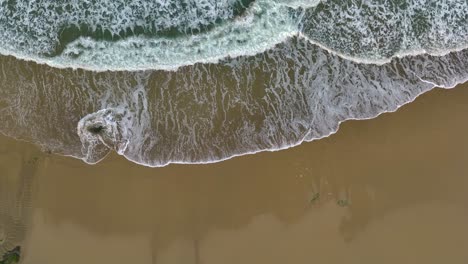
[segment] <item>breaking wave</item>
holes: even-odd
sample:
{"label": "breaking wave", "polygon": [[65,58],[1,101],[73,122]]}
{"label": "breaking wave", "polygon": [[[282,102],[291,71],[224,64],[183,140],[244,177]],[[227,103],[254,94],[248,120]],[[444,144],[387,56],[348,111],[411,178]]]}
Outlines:
{"label": "breaking wave", "polygon": [[169,163],[207,163],[259,151],[283,149],[330,135],[344,120],[373,118],[383,112],[394,111],[419,95],[436,87],[450,88],[468,79],[468,3],[464,0],[399,0],[395,1],[337,0],[222,0],[162,0],[74,1],[0,1],[0,53],[17,57],[1,56],[0,131],[13,137],[34,142],[53,152],[82,159],[89,163],[97,163],[112,150],[137,163],[149,166],[163,166]]}
{"label": "breaking wave", "polygon": [[116,70],[174,69],[199,62],[214,63],[226,57],[249,56],[263,52],[293,36],[299,35],[339,55],[369,63],[385,63],[395,56],[426,54],[441,55],[467,47],[467,21],[468,3],[464,0],[400,0],[396,1],[332,0],[297,0],[293,1],[277,0],[163,0],[153,1],[137,0],[95,1],[5,0],[0,2],[0,53],[59,67],[83,68],[95,71]]}

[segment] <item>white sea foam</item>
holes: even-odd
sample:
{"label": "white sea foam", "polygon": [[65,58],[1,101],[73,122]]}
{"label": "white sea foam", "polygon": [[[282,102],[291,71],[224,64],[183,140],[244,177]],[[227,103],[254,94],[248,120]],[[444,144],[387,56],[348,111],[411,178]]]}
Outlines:
{"label": "white sea foam", "polygon": [[[44,0],[24,1],[8,4],[4,0],[0,6],[0,53],[61,68],[82,68],[95,71],[147,70],[156,69],[175,70],[179,67],[199,63],[214,63],[226,57],[251,56],[265,51],[293,36],[299,35],[344,58],[351,59],[357,62],[381,64],[388,63],[392,58],[419,54],[444,55],[450,52],[462,50],[468,46],[468,3],[464,0],[408,0],[396,2],[384,1],[329,0],[325,1],[313,0],[257,0],[244,7],[241,15],[235,17],[236,0],[215,1],[211,0],[197,1],[193,0],[177,1],[87,1],[64,3]],[[162,33],[175,29],[182,32],[173,36]],[[84,32],[62,34],[73,27]],[[93,35],[108,33],[108,38]],[[79,34],[65,41],[67,35]]]}
{"label": "white sea foam", "polygon": [[[374,118],[382,113],[396,111],[399,107],[412,101],[419,95],[436,87],[452,88],[459,83],[465,82],[468,78],[465,68],[468,64],[466,51],[448,54],[442,57],[421,56],[409,59],[397,60],[385,66],[365,65],[344,61],[317,48],[299,40],[298,46],[306,49],[288,58],[281,55],[294,54],[290,47],[270,52],[266,56],[274,59],[270,62],[255,61],[254,66],[264,68],[264,73],[249,67],[245,68],[240,65],[247,65],[238,61],[230,61],[235,81],[246,88],[230,92],[228,90],[229,77],[214,70],[214,73],[201,65],[189,73],[167,77],[183,85],[185,78],[192,80],[180,93],[193,93],[196,98],[207,104],[208,109],[199,109],[193,105],[182,107],[174,102],[177,106],[166,108],[159,103],[149,102],[148,114],[145,118],[145,129],[141,129],[129,143],[129,149],[122,154],[128,159],[142,165],[154,167],[164,166],[171,163],[188,164],[202,164],[222,161],[233,157],[256,153],[262,151],[277,151],[298,145],[305,141],[311,141],[326,137],[336,132],[340,124],[346,120],[358,120]],[[262,74],[268,74],[270,68],[278,71],[266,85],[265,95],[259,99],[252,96],[256,79],[264,80]],[[202,89],[203,81],[210,78],[205,75],[214,76],[228,80],[210,83],[209,89]],[[215,98],[218,93],[230,98],[225,104],[219,105],[208,98]],[[236,107],[245,108],[245,112],[236,123]],[[178,98],[168,91],[170,84],[165,82],[163,90],[167,90],[166,98]],[[216,125],[220,111],[224,120],[221,127]],[[177,135],[173,140],[166,138],[167,130]],[[198,119],[200,115],[213,118],[208,120]],[[130,129],[136,129],[140,126],[133,123]],[[154,126],[162,120],[163,127]],[[313,68],[314,72],[307,72],[306,68]],[[173,122],[178,125],[166,127]],[[245,72],[249,78],[242,77]],[[239,91],[241,95],[235,96]]]}
{"label": "white sea foam", "polygon": [[[0,6],[1,53],[58,67],[83,68],[98,71],[115,70],[174,69],[180,66],[193,64],[197,62],[214,62],[222,58],[260,53],[291,36],[297,30],[297,23],[288,11],[286,5],[274,1],[264,0],[254,1],[240,16],[235,17],[233,6],[240,1],[234,0],[216,1],[212,0],[198,1],[143,1],[135,0],[128,3],[123,2],[93,1],[73,2],[68,5],[62,3],[36,0],[38,1],[17,1],[13,8],[4,2]],[[107,32],[109,36],[115,36],[114,40],[82,33],[64,44],[62,33],[71,27],[81,31],[102,33]],[[176,30],[182,33],[165,34],[166,30]],[[212,25],[214,28],[204,31],[203,27]],[[131,34],[127,32],[137,32],[138,30],[147,32]],[[125,31],[128,36],[118,39]],[[201,33],[190,33],[201,29]]]}
{"label": "white sea foam", "polygon": [[285,5],[289,7],[296,8],[302,8],[304,9],[311,8],[316,6],[321,2],[325,0],[275,0],[279,3]]}
{"label": "white sea foam", "polygon": [[468,2],[464,0],[423,0],[401,1],[369,1],[351,0],[347,1],[335,0],[328,0],[325,8],[309,9],[302,18],[301,33],[311,41],[346,58],[350,58],[359,62],[384,64],[389,62],[391,58],[422,54],[444,55],[452,51],[458,51],[464,49],[468,46]]}
{"label": "white sea foam", "polygon": [[[162,166],[172,163],[210,163],[245,154],[283,149],[331,135],[344,120],[373,118],[381,113],[394,111],[419,95],[437,86],[449,88],[468,79],[468,50],[450,53],[444,56],[421,55],[414,57],[397,58],[384,65],[363,64],[345,60],[316,46],[301,38],[292,38],[270,50],[252,57],[229,58],[214,64],[200,64],[182,67],[175,71],[115,72],[99,72],[60,70],[6,58],[0,63],[3,84],[0,94],[0,119],[2,133],[39,144],[53,152],[82,159],[89,163],[97,162],[113,149],[130,160],[146,166]],[[96,124],[105,129],[87,129]]]}
{"label": "white sea foam", "polygon": [[[295,21],[280,7],[266,2],[258,1],[241,17],[231,22],[216,28],[204,34],[190,35],[173,39],[169,38],[158,38],[150,39],[138,37],[134,37],[115,42],[107,41],[96,41],[90,38],[83,37],[69,44],[60,57],[55,59],[56,66],[66,65],[71,67],[90,68],[94,70],[110,69],[115,70],[134,70],[157,69],[174,70],[181,66],[194,64],[198,62],[211,63],[226,57],[249,56],[266,50],[283,41],[295,33]],[[78,62],[74,57],[79,56]]]}
{"label": "white sea foam", "polygon": [[[372,118],[384,112],[391,112],[436,86],[449,88],[466,81],[468,65],[466,3],[459,0],[446,1],[420,0],[391,2],[387,1],[309,1],[259,0],[249,4],[239,16],[234,16],[233,1],[223,1],[222,11],[213,6],[203,20],[187,21],[178,16],[167,25],[160,21],[154,31],[170,29],[175,25],[183,31],[170,35],[131,35],[114,41],[84,35],[67,42],[57,54],[47,57],[40,50],[48,52],[60,36],[46,25],[39,25],[39,29],[26,24],[27,17],[13,17],[28,26],[12,35],[7,30],[0,32],[11,37],[1,39],[5,51],[57,67],[86,68],[94,71],[58,69],[3,57],[0,64],[2,80],[0,92],[0,133],[33,142],[53,152],[82,159],[91,164],[98,162],[113,150],[136,163],[153,167],[176,163],[210,163],[245,154],[283,149],[330,135],[346,120]],[[131,12],[124,7],[110,6],[107,1],[92,4],[118,9],[128,17]],[[171,7],[160,5],[158,13],[171,16]],[[203,11],[205,5],[215,2],[201,1],[192,10]],[[45,2],[31,1],[31,12],[39,12],[37,6]],[[36,36],[38,45],[31,45],[31,36]],[[107,22],[117,19],[118,15],[105,18]],[[87,25],[99,25],[101,20],[92,21]],[[75,16],[77,26],[82,22],[80,16]],[[28,17],[54,16],[50,13]],[[200,31],[188,34],[183,33],[190,30]],[[0,27],[5,28],[0,15]],[[51,27],[60,28],[62,22]]]}

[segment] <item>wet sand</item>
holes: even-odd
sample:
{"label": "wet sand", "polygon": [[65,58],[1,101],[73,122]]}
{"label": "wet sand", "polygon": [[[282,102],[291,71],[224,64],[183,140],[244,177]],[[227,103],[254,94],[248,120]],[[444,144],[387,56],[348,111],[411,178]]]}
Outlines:
{"label": "wet sand", "polygon": [[162,168],[146,168],[129,162],[114,154],[95,166],[89,166],[79,160],[42,153],[35,146],[0,136],[0,206],[5,214],[13,214],[22,224],[9,233],[23,245],[23,264],[161,263],[246,264],[305,263],[468,263],[468,136],[468,85],[451,90],[433,90],[395,113],[384,114],[373,120],[345,122],[338,133],[328,138],[283,151],[256,154],[207,165],[173,165]]}

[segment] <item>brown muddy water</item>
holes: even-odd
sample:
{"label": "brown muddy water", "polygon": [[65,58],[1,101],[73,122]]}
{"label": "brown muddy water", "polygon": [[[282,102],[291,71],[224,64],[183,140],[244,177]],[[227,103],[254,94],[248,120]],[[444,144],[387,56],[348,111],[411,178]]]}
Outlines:
{"label": "brown muddy water", "polygon": [[132,163],[117,155],[112,155],[92,167],[79,160],[42,153],[33,145],[0,136],[0,252],[22,245],[22,264],[95,264],[196,263],[211,264],[358,263],[362,264],[389,263],[468,263],[468,121],[468,87],[449,90],[433,90],[395,113],[384,114],[374,120],[345,122],[336,135],[279,152],[268,152],[240,157],[210,165],[173,165],[162,168],[147,168]]}

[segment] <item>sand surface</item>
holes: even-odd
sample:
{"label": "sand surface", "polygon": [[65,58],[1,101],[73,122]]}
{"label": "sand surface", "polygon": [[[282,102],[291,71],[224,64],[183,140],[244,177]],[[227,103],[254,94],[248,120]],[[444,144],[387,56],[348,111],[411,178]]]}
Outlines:
{"label": "sand surface", "polygon": [[22,264],[87,264],[110,263],[114,264],[177,263],[229,264],[340,263],[378,264],[387,263],[468,263],[468,108],[468,85],[451,90],[434,90],[394,113],[384,114],[374,120],[345,122],[338,133],[328,138],[283,151],[244,156],[211,165],[173,165],[162,168],[147,168],[134,164],[114,154],[93,167],[79,160],[42,153],[33,145],[0,136],[0,251],[19,243],[23,246]]}

